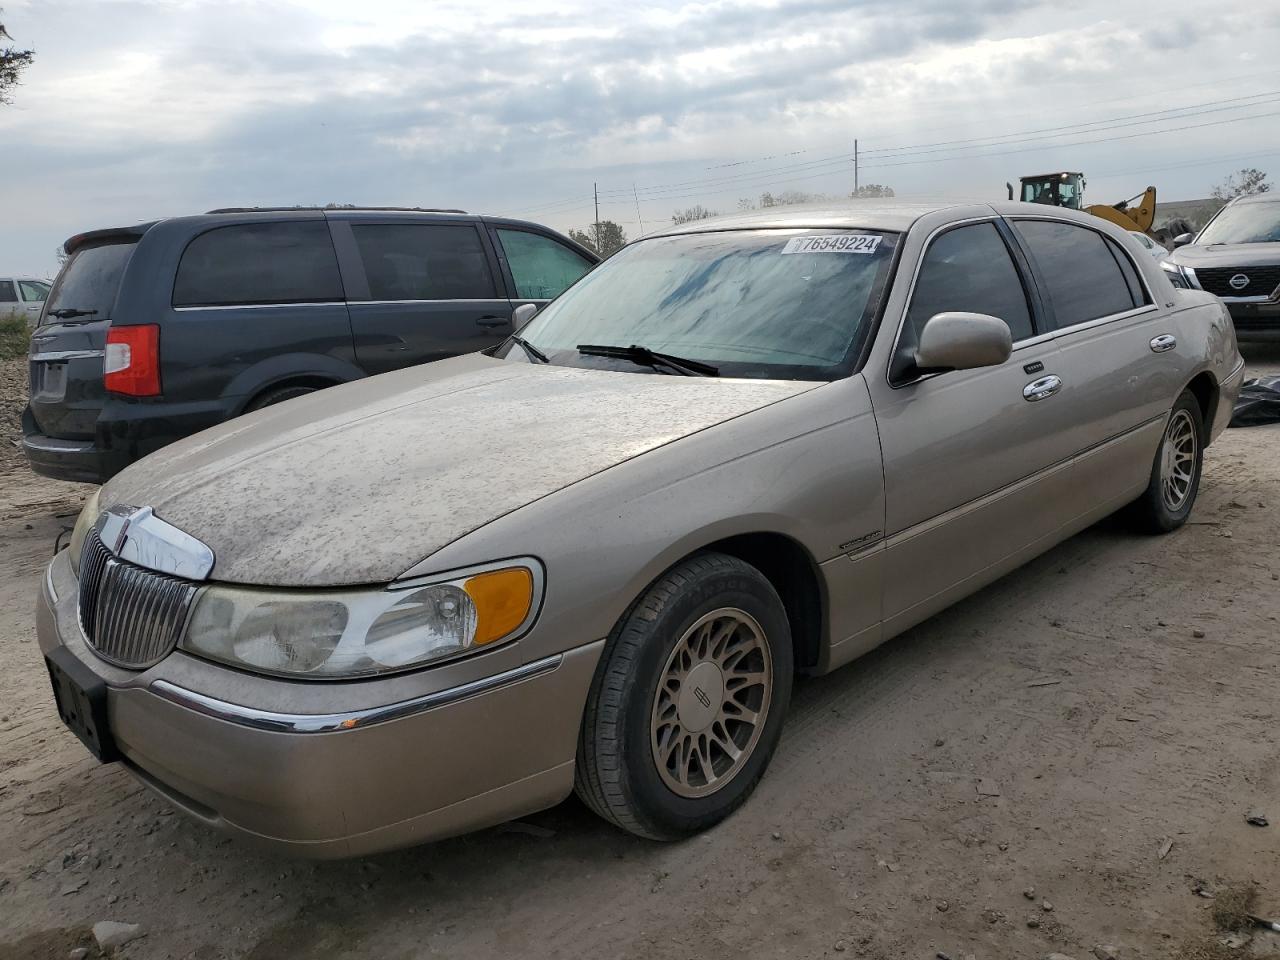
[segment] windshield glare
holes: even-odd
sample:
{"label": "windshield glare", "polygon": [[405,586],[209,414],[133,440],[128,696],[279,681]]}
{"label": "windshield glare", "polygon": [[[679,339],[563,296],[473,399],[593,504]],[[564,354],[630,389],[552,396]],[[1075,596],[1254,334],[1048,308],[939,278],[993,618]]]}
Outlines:
{"label": "windshield glare", "polygon": [[1280,200],[1272,202],[1247,203],[1225,208],[1204,230],[1197,241],[1198,245],[1249,243],[1280,242]]}
{"label": "windshield glare", "polygon": [[[715,365],[724,376],[787,379],[830,379],[838,375],[874,312],[888,271],[897,235],[877,231],[824,229],[733,231],[652,238],[623,249],[563,294],[519,332],[557,363],[619,368],[619,361],[578,355],[578,345],[639,346]],[[524,352],[508,347],[503,354],[520,359]]]}

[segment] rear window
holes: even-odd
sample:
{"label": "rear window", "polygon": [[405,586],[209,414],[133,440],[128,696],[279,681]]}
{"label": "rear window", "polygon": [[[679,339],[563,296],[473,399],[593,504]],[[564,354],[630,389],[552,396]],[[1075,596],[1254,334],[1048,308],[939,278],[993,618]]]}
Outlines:
{"label": "rear window", "polygon": [[72,254],[56,280],[49,296],[43,316],[47,319],[56,319],[50,315],[60,311],[75,311],[77,315],[101,320],[110,319],[122,276],[136,246],[135,242],[111,242],[81,247]]}
{"label": "rear window", "polygon": [[326,222],[320,221],[243,224],[216,228],[198,236],[188,244],[179,265],[173,295],[173,306],[220,306],[343,301],[344,296],[336,258]]}
{"label": "rear window", "polygon": [[1046,220],[1017,220],[1014,225],[1039,267],[1052,304],[1057,328],[1065,328],[1127,311],[1141,305],[1146,300],[1132,266],[1125,255],[1098,232],[1075,224]]}
{"label": "rear window", "polygon": [[14,282],[9,280],[0,280],[0,303],[7,302],[16,302],[18,298],[16,292]]}
{"label": "rear window", "polygon": [[372,300],[393,301],[426,300],[490,299],[496,298],[495,285],[478,232],[473,225],[416,224],[355,224],[352,229],[366,273]]}

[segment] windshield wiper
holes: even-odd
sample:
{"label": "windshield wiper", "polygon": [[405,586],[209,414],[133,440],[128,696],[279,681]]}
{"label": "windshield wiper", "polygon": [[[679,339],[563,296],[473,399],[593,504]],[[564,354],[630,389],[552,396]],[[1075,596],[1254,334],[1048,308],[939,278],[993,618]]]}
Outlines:
{"label": "windshield wiper", "polygon": [[509,339],[521,346],[529,357],[537,362],[545,364],[550,362],[548,356],[524,338],[516,334],[511,334]]}
{"label": "windshield wiper", "polygon": [[686,376],[705,376],[714,377],[719,375],[719,370],[716,366],[698,361],[669,354],[653,351],[646,347],[634,344],[629,346],[578,344],[577,349],[581,355],[608,357],[630,360],[635,364],[654,367],[664,366]]}
{"label": "windshield wiper", "polygon": [[47,311],[47,315],[60,319],[67,319],[86,316],[92,316],[97,314],[98,310],[86,310],[74,308],[62,308],[53,310]]}

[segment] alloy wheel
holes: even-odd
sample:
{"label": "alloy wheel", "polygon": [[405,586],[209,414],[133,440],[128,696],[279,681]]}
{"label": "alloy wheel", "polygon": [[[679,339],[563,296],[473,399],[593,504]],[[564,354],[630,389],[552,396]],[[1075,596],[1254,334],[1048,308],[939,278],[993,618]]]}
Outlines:
{"label": "alloy wheel", "polygon": [[651,714],[651,744],[654,761],[664,785],[680,796],[694,798],[711,795],[728,783],[749,759],[765,726],[772,696],[773,676],[768,637],[755,619],[740,609],[727,607],[708,612],[689,627],[674,646],[661,675]]}
{"label": "alloy wheel", "polygon": [[1175,411],[1167,426],[1161,450],[1161,491],[1166,509],[1175,513],[1184,506],[1192,490],[1198,450],[1195,426],[1190,413],[1183,408]]}

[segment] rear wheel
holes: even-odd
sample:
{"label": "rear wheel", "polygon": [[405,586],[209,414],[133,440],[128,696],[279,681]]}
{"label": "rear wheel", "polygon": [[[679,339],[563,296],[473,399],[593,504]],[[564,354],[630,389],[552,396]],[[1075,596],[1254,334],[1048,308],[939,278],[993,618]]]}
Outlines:
{"label": "rear wheel", "polygon": [[296,397],[305,395],[316,391],[316,387],[301,385],[293,385],[266,391],[253,399],[247,407],[245,412],[252,412]]}
{"label": "rear wheel", "polygon": [[1203,417],[1197,400],[1190,391],[1183,391],[1173,407],[1153,463],[1148,488],[1132,507],[1133,517],[1140,527],[1151,533],[1164,533],[1176,529],[1185,523],[1195,502],[1201,475],[1203,455]]}
{"label": "rear wheel", "polygon": [[750,795],[775,750],[790,697],[793,669],[790,628],[780,599],[768,580],[755,568],[726,554],[706,553],[682,562],[654,583],[631,609],[610,636],[589,692],[579,745],[575,790],[594,811],[627,831],[653,839],[672,840],[706,829],[729,815]]}

